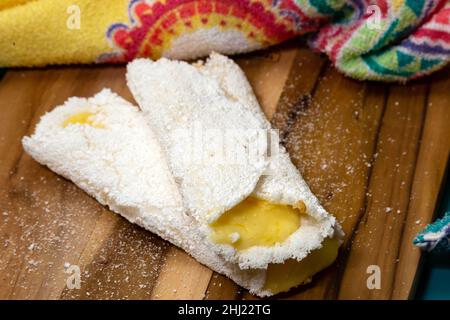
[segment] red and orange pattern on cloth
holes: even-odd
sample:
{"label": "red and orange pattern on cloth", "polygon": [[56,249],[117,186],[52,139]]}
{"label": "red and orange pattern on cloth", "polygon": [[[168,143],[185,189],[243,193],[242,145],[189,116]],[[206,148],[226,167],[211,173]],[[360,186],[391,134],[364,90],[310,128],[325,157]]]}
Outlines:
{"label": "red and orange pattern on cloth", "polygon": [[0,66],[38,66],[50,64],[91,63],[120,63],[130,61],[137,57],[148,57],[156,59],[162,56],[179,59],[193,59],[208,55],[212,51],[230,54],[246,52],[264,48],[301,35],[308,34],[311,47],[327,54],[337,68],[351,77],[367,80],[403,81],[425,75],[443,67],[450,60],[450,0],[444,0],[107,0],[26,0],[20,1],[0,0]]}

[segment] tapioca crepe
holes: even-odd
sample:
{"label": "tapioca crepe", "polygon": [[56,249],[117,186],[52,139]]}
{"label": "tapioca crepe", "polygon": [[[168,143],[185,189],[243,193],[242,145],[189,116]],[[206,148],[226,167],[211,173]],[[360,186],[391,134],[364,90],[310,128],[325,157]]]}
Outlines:
{"label": "tapioca crepe", "polygon": [[[309,281],[313,275],[328,266],[335,260],[342,237],[342,231],[335,218],[326,211],[312,193],[282,146],[269,151],[271,143],[261,143],[261,132],[270,134],[272,140],[276,141],[277,136],[264,115],[243,72],[231,59],[213,53],[207,61],[194,64],[164,59],[156,61],[138,59],[128,65],[127,83],[141,110],[107,89],[90,98],[70,98],[66,103],[43,116],[33,135],[23,139],[24,149],[36,160],[68,179],[115,212],[183,249],[201,263],[226,276],[258,296],[270,296]],[[195,136],[199,133],[214,133],[205,141]],[[214,139],[231,133],[232,139]],[[232,153],[232,157],[223,157],[226,152]]]}

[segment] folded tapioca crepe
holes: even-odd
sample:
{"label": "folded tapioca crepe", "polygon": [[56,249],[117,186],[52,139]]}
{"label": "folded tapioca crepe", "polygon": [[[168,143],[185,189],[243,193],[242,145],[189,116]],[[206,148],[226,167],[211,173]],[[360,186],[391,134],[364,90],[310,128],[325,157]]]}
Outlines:
{"label": "folded tapioca crepe", "polygon": [[71,98],[62,106],[43,116],[33,135],[23,139],[23,147],[34,159],[72,181],[100,202],[129,220],[142,226],[185,250],[200,262],[218,272],[226,275],[255,294],[262,296],[272,295],[305,281],[314,273],[331,263],[335,256],[336,245],[330,245],[314,252],[300,262],[291,260],[283,264],[270,264],[267,269],[241,269],[238,264],[228,261],[214,249],[215,244],[208,239],[208,234],[202,231],[202,225],[185,210],[179,186],[170,168],[164,151],[142,112],[109,90],[104,90],[92,98]]}
{"label": "folded tapioca crepe", "polygon": [[152,220],[151,224],[157,233],[162,232],[175,235],[181,231],[177,228],[178,217],[183,214],[182,201],[158,141],[138,109],[106,88],[90,99],[78,98],[70,98],[66,103],[43,116],[32,136],[23,138],[24,149],[36,160],[70,180],[104,205],[108,205],[114,211],[118,212],[132,222],[141,224],[143,219]]}
{"label": "folded tapioca crepe", "polygon": [[[267,146],[253,148],[256,133],[270,128],[241,70],[231,61],[220,55],[214,55],[204,64],[191,65],[164,60],[154,63],[142,60],[130,65],[128,76],[130,86],[144,113],[107,89],[89,99],[72,98],[43,117],[32,136],[23,138],[24,148],[34,159],[72,181],[110,209],[180,247],[200,262],[214,270],[227,276],[256,295],[268,296],[281,292],[308,281],[314,274],[331,264],[335,260],[341,236],[338,224],[319,204],[282,148],[275,155],[267,156]],[[230,140],[238,145],[233,152],[242,153],[254,148],[256,157],[244,157],[243,161],[218,161],[218,148],[207,148],[207,157],[188,159],[183,154],[189,152],[190,122],[205,129],[212,127],[219,132],[227,129],[242,135],[240,139]],[[165,86],[158,86],[158,77]],[[141,75],[134,73],[140,68]]]}
{"label": "folded tapioca crepe", "polygon": [[156,136],[146,122],[143,113],[126,101],[106,88],[92,98],[71,98],[66,103],[43,116],[32,136],[23,138],[24,149],[37,161],[68,179],[116,213],[158,235],[185,250],[200,262],[221,273],[226,275],[242,286],[257,294],[270,295],[270,291],[264,289],[266,270],[240,270],[238,266],[226,261],[212,250],[209,242],[205,240],[197,222],[186,214],[178,188]]}
{"label": "folded tapioca crepe", "polygon": [[[320,204],[318,200],[313,194],[297,169],[293,164],[285,148],[278,143],[277,147],[272,151],[265,174],[260,177],[256,186],[252,192],[251,196],[274,203],[290,205],[304,210],[306,215],[302,220],[303,228],[292,234],[292,238],[275,250],[264,247],[256,247],[251,250],[240,254],[241,259],[253,254],[265,258],[267,263],[284,261],[287,257],[301,260],[305,255],[316,247],[321,238],[333,238],[340,239],[343,234],[340,226],[336,221]],[[271,131],[271,126],[261,109],[250,85],[244,73],[234,61],[222,55],[213,53],[205,63],[200,62],[196,65],[202,73],[217,80],[227,95],[238,101],[248,109],[263,123],[265,129]],[[279,143],[278,132],[270,131],[272,139]],[[254,264],[255,267],[264,263],[262,259],[258,259],[258,263]],[[304,250],[298,250],[299,246]],[[308,235],[309,231],[313,235]]]}
{"label": "folded tapioca crepe", "polygon": [[[281,264],[288,260],[301,261],[311,252],[326,246],[336,253],[341,231],[334,217],[328,214],[312,193],[291,161],[285,149],[280,146],[278,152],[267,158],[265,169],[271,169],[258,174],[247,174],[246,169],[237,179],[234,163],[217,165],[204,161],[190,163],[180,160],[180,155],[189,154],[191,146],[179,136],[180,129],[188,136],[193,123],[207,129],[213,128],[225,132],[232,126],[244,130],[253,129],[270,130],[270,125],[261,110],[248,82],[239,67],[232,60],[214,53],[207,62],[190,65],[184,62],[161,59],[156,62],[146,59],[138,59],[128,65],[127,79],[129,87],[162,145],[175,178],[179,184],[179,188],[188,214],[196,219],[215,251],[227,261],[238,264],[240,269],[266,269],[272,264]],[[242,120],[243,110],[248,110],[255,121]],[[209,115],[220,114],[219,122]]]}

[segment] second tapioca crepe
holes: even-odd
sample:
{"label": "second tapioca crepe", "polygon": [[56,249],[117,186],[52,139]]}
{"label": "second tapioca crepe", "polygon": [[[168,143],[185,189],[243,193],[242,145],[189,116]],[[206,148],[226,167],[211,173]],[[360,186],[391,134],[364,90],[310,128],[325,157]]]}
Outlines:
{"label": "second tapioca crepe", "polygon": [[[300,261],[314,250],[329,252],[326,256],[321,255],[320,269],[330,264],[335,258],[341,235],[340,228],[334,217],[328,214],[311,192],[285,150],[280,146],[277,152],[269,157],[259,142],[257,132],[270,132],[270,125],[260,108],[250,86],[241,70],[232,60],[214,53],[207,62],[194,65],[163,59],[155,62],[141,58],[129,64],[127,76],[128,84],[136,100],[144,112],[150,125],[155,131],[168,159],[169,165],[178,184],[188,214],[194,217],[201,225],[213,247],[227,261],[238,264],[241,269],[266,269],[270,265],[280,264],[287,268],[282,272],[295,275],[296,262]],[[185,161],[183,155],[192,154],[192,138],[195,134],[195,125],[205,131],[214,130],[224,133],[231,131],[241,133],[246,144],[232,150],[243,153],[249,147],[257,150],[258,157],[249,161],[235,162],[217,161],[222,148],[213,148],[199,161]],[[290,277],[279,289],[295,286],[319,270],[301,270],[301,277]],[[272,131],[271,136],[276,138],[277,134]]]}

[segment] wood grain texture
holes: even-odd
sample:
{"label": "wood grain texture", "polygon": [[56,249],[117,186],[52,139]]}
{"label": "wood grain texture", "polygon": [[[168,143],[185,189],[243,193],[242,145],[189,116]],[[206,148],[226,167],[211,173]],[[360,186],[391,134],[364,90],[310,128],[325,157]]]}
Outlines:
{"label": "wood grain texture", "polygon": [[[346,237],[337,262],[316,276],[311,283],[274,298],[284,299],[406,299],[410,294],[421,253],[410,244],[415,234],[431,220],[450,152],[450,95],[450,77],[448,69],[428,78],[405,85],[394,85],[358,82],[342,76],[322,57],[301,46],[297,48],[291,44],[269,50],[235,58],[246,73],[266,114],[282,135],[284,143],[294,162],[326,208],[342,222]],[[0,299],[251,299],[255,298],[228,279],[199,264],[185,253],[157,237],[113,214],[72,184],[35,162],[23,152],[20,141],[23,136],[32,133],[41,115],[72,96],[89,96],[107,86],[134,103],[125,83],[124,67],[79,67],[8,71],[0,84]],[[366,286],[368,265],[379,265],[381,272],[381,290],[369,290]],[[81,270],[82,284],[80,289],[68,289],[66,268],[76,264]]]}

